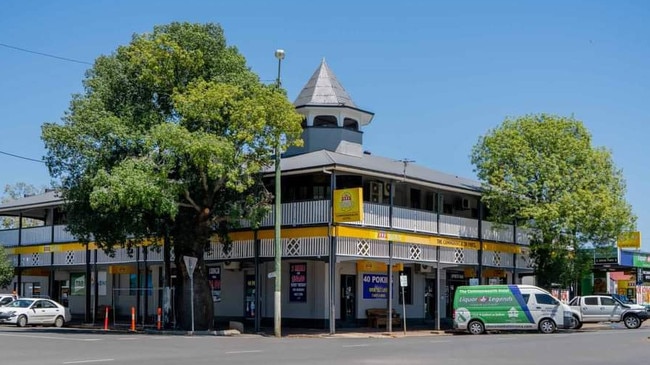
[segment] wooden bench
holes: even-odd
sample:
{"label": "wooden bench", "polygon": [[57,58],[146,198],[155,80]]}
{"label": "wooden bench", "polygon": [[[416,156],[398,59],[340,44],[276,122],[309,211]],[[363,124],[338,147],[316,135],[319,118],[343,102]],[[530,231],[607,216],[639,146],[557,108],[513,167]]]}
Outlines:
{"label": "wooden bench", "polygon": [[[388,309],[384,308],[371,308],[366,310],[366,314],[368,321],[368,327],[378,328],[382,326],[386,327],[388,318],[387,317]],[[392,308],[391,318],[393,326],[399,326],[401,322],[400,315]]]}

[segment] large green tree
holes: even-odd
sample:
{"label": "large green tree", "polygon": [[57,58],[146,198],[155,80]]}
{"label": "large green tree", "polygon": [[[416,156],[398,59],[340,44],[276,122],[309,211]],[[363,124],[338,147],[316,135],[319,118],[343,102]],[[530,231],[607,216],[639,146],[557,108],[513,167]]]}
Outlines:
{"label": "large green tree", "polygon": [[485,184],[482,200],[488,208],[490,219],[503,223],[516,223],[532,228],[531,252],[539,285],[548,287],[553,283],[568,285],[590,270],[590,257],[583,250],[588,246],[600,247],[613,245],[620,233],[634,229],[636,218],[625,198],[626,188],[622,171],[615,166],[610,151],[604,148],[592,146],[591,135],[582,123],[572,117],[539,114],[506,119],[501,125],[482,136],[472,150],[471,159],[478,177]]}
{"label": "large green tree", "polygon": [[94,241],[109,252],[116,247],[131,247],[169,232],[179,278],[176,283],[176,308],[179,324],[186,329],[190,328],[190,283],[182,257],[193,256],[199,259],[194,275],[195,329],[212,329],[213,305],[203,258],[214,234],[228,244],[228,232],[242,217],[257,222],[270,202],[270,195],[262,184],[261,171],[265,166],[272,166],[274,148],[285,150],[289,145],[300,143],[301,119],[283,91],[272,85],[264,85],[246,65],[244,57],[233,46],[227,46],[221,26],[213,24],[174,23],[155,27],[151,33],[135,35],[129,45],[119,47],[112,55],[98,57],[84,79],[85,93],[74,96],[62,124],[45,123],[41,131],[48,152],[46,158],[51,174],[60,179],[71,232],[85,241]]}

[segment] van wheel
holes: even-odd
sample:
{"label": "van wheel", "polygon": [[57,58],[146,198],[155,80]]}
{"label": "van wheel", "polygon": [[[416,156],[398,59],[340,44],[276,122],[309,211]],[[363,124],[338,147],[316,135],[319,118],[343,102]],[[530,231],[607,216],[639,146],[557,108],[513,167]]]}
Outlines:
{"label": "van wheel", "polygon": [[485,329],[483,323],[477,320],[472,320],[474,321],[469,322],[467,327],[469,332],[474,335],[479,335],[484,333]]}
{"label": "van wheel", "polygon": [[637,316],[633,314],[628,315],[624,317],[624,322],[625,326],[629,329],[635,329],[640,327],[641,325],[641,321]]}
{"label": "van wheel", "polygon": [[27,317],[25,315],[21,315],[17,320],[16,324],[17,324],[18,327],[25,327],[27,324]]}
{"label": "van wheel", "polygon": [[542,333],[547,334],[554,333],[556,330],[556,326],[554,321],[550,319],[546,318],[540,321],[539,326],[539,331]]}

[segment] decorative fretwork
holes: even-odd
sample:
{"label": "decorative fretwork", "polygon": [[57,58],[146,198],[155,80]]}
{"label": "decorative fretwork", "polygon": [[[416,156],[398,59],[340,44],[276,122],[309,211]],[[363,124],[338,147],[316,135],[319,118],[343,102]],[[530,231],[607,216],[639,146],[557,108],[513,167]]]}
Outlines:
{"label": "decorative fretwork", "polygon": [[65,262],[68,266],[69,265],[75,264],[75,255],[73,251],[67,251],[66,254],[65,258]]}
{"label": "decorative fretwork", "polygon": [[462,248],[455,248],[454,253],[454,263],[465,263],[465,256],[464,249]]}
{"label": "decorative fretwork", "polygon": [[493,251],[495,252],[492,252],[492,265],[497,267],[501,266],[501,253],[497,251]]}
{"label": "decorative fretwork", "polygon": [[418,245],[410,245],[409,252],[410,259],[415,260],[421,260],[422,258],[422,250],[420,246]]}
{"label": "decorative fretwork", "polygon": [[40,253],[32,253],[31,257],[31,261],[30,265],[33,266],[39,266],[40,264]]}
{"label": "decorative fretwork", "polygon": [[231,259],[233,255],[233,244],[231,244],[229,245],[224,247],[224,245],[220,245],[219,244],[218,249],[222,251],[218,253],[221,258],[227,259]]}
{"label": "decorative fretwork", "polygon": [[360,238],[357,242],[357,255],[362,256],[370,256],[370,244],[368,241],[361,239]]}
{"label": "decorative fretwork", "polygon": [[291,238],[293,239],[290,239],[286,247],[286,255],[289,256],[300,256],[302,253],[302,245],[300,239],[295,238]]}

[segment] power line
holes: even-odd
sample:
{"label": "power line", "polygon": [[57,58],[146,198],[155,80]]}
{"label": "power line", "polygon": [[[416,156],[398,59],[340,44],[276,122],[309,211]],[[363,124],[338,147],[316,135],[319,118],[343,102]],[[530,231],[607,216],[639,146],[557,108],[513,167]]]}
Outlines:
{"label": "power line", "polygon": [[0,155],[1,154],[13,157],[30,161],[34,162],[45,163],[45,161],[22,156],[6,152],[2,151],[0,151]]}
{"label": "power line", "polygon": [[93,64],[88,62],[74,59],[65,57],[58,56],[46,53],[31,50],[18,47],[2,43],[0,43],[0,46],[20,51],[39,55],[52,58],[69,62],[72,62],[82,64],[90,65],[92,66]]}

